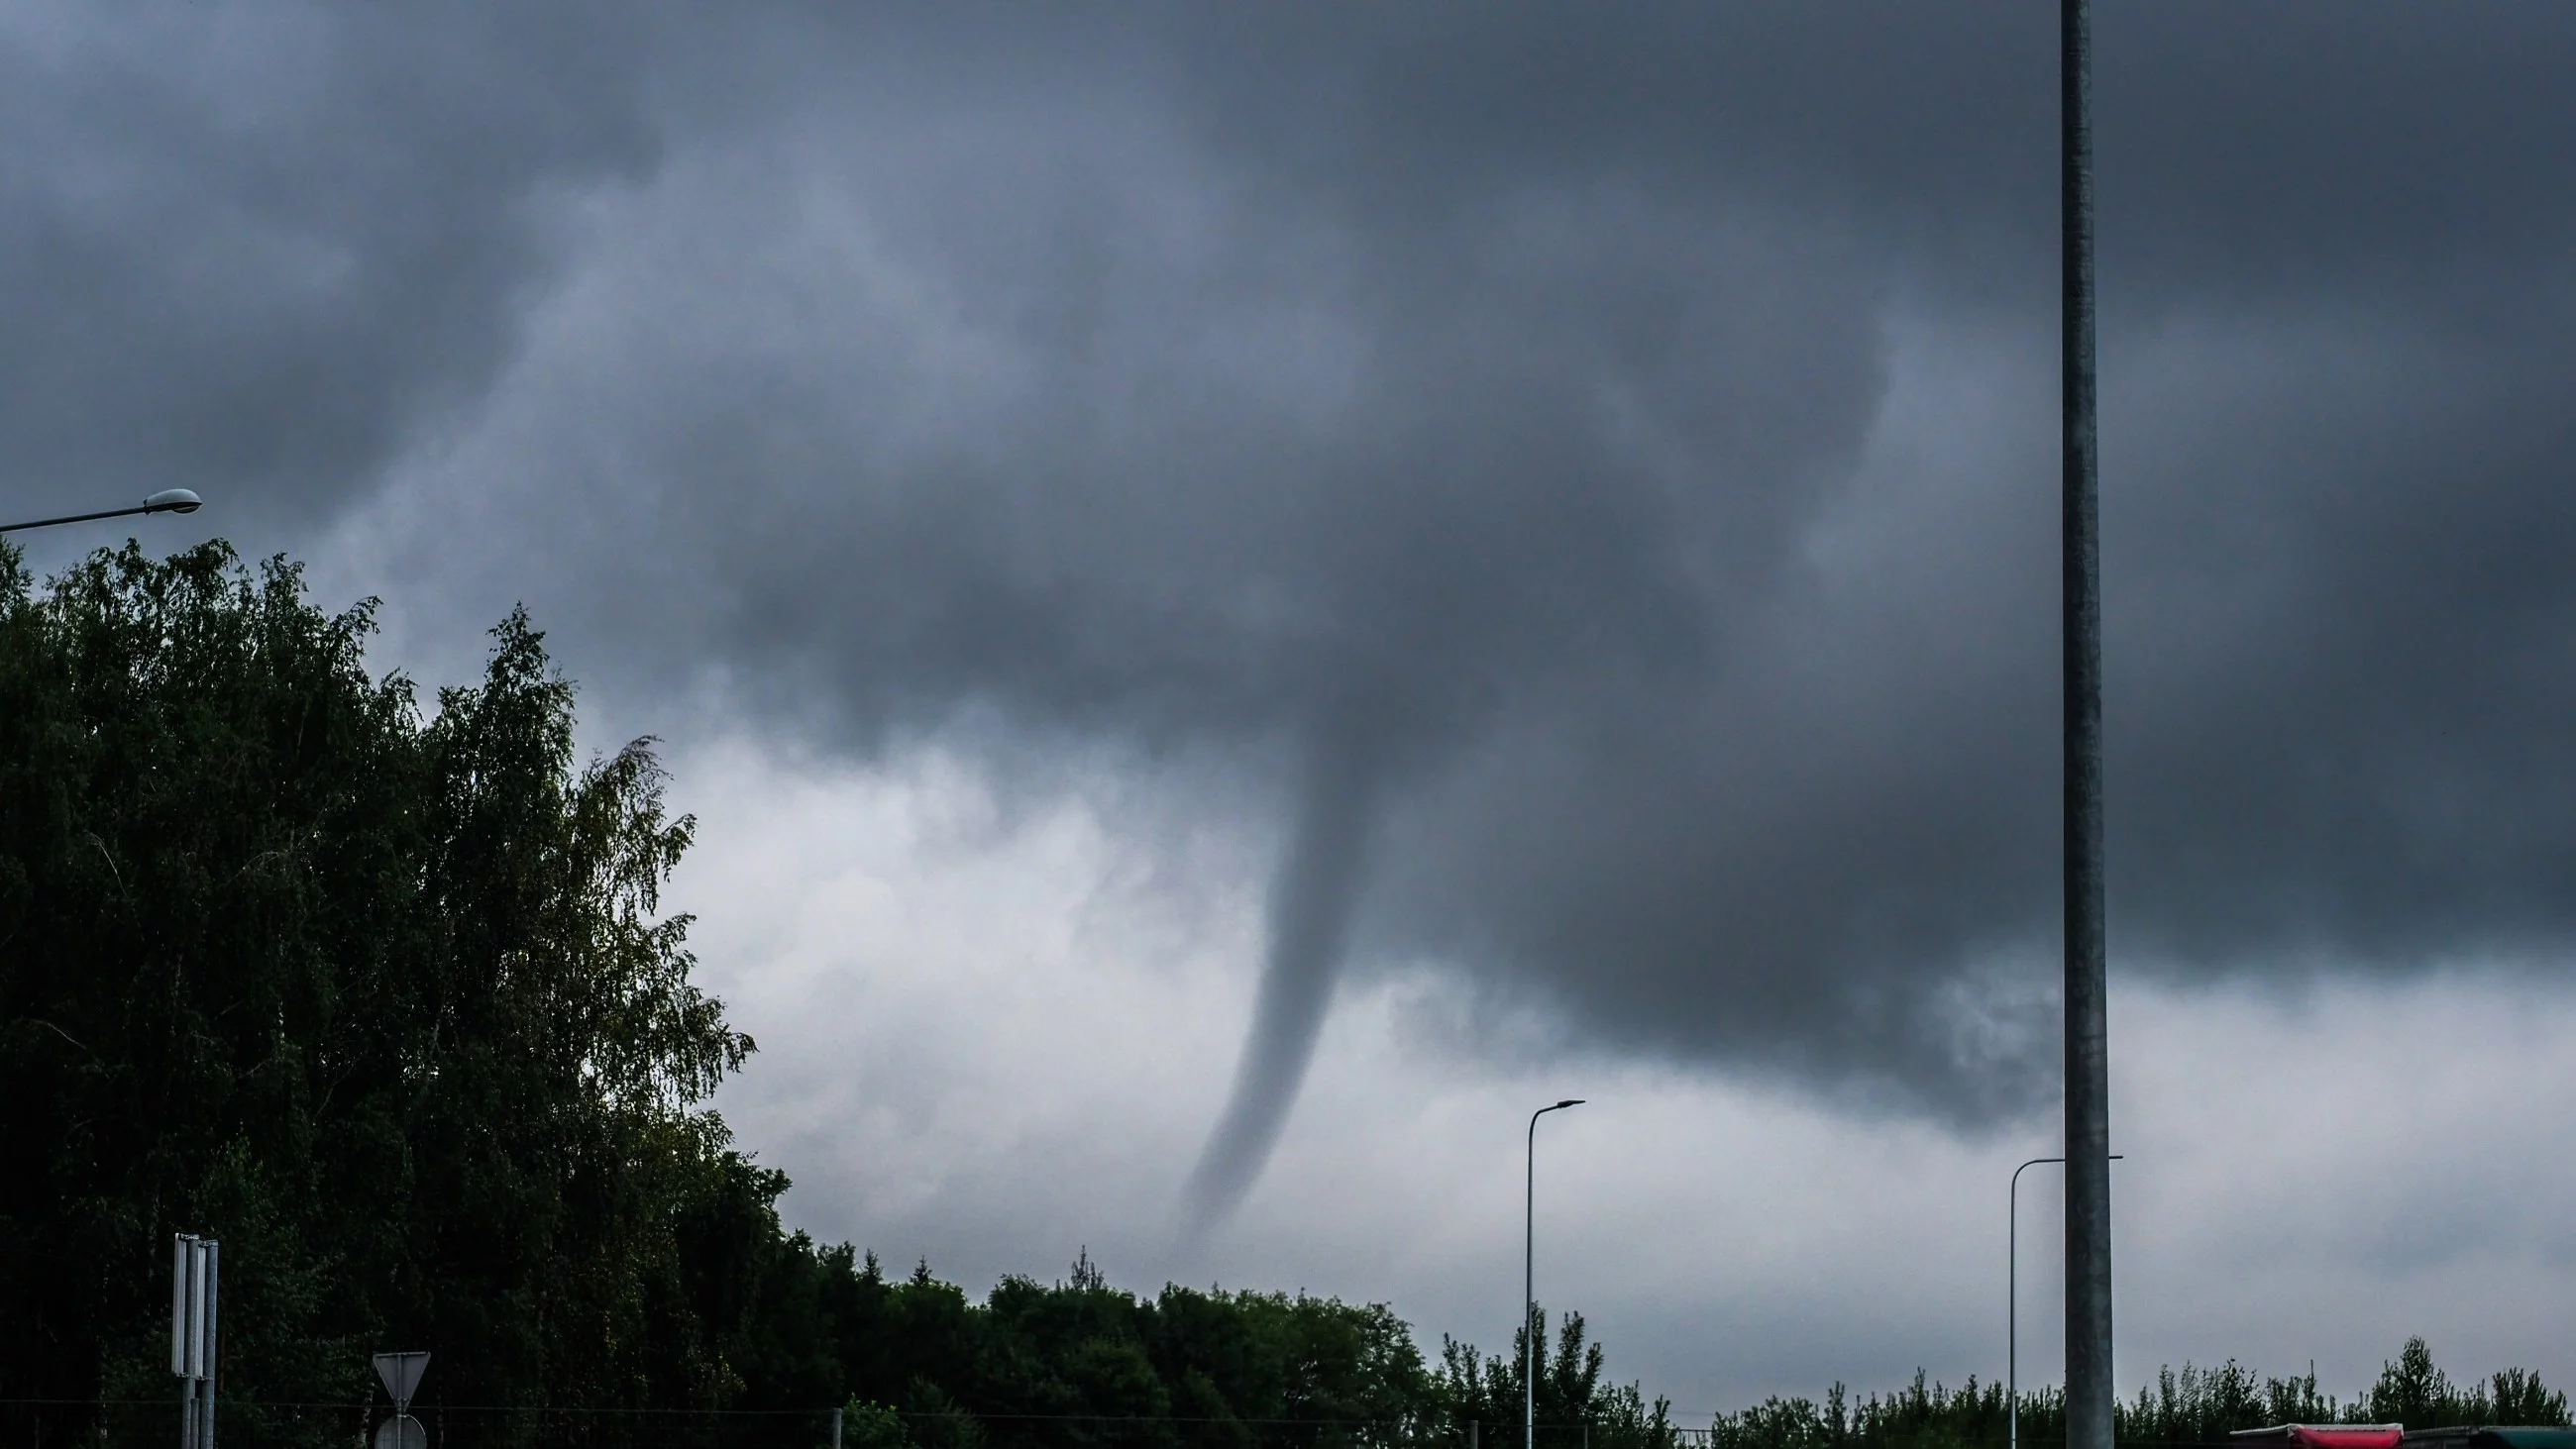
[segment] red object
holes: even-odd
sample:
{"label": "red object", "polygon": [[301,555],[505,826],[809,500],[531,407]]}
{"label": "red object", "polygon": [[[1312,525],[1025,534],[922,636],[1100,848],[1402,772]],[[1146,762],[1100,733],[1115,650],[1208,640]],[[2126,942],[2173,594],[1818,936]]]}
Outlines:
{"label": "red object", "polygon": [[2403,1424],[2363,1425],[2322,1425],[2283,1424],[2262,1428],[2236,1431],[2229,1436],[2231,1440],[2247,1440],[2255,1443],[2280,1442],[2297,1449],[2398,1449],[2405,1432]]}
{"label": "red object", "polygon": [[2339,1427],[2291,1425],[2287,1437],[2291,1444],[2307,1449],[2397,1449],[2403,1436],[2403,1426],[2361,1426]]}

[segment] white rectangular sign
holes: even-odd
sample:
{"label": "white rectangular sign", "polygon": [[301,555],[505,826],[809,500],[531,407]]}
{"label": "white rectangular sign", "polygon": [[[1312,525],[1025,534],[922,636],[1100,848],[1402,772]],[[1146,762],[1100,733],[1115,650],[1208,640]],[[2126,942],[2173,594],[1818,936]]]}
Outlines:
{"label": "white rectangular sign", "polygon": [[212,1376],[215,1359],[219,1248],[217,1241],[180,1233],[174,1236],[172,1346],[172,1373],[188,1380],[205,1380]]}
{"label": "white rectangular sign", "polygon": [[174,1235],[171,1371],[175,1375],[188,1376],[186,1346],[192,1301],[188,1286],[192,1239],[186,1235]]}

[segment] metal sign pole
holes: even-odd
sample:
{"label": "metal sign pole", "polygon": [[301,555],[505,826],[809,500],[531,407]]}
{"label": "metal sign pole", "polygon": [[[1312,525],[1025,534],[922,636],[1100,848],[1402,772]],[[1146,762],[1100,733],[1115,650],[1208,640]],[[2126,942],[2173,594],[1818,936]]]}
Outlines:
{"label": "metal sign pole", "polygon": [[175,1232],[170,1267],[170,1301],[170,1370],[180,1381],[180,1409],[178,1413],[178,1449],[196,1449],[196,1308],[198,1285],[196,1274],[196,1235]]}
{"label": "metal sign pole", "polygon": [[219,1359],[219,1241],[207,1240],[203,1246],[205,1265],[204,1333],[204,1357],[201,1378],[203,1400],[201,1449],[216,1449],[216,1400]]}

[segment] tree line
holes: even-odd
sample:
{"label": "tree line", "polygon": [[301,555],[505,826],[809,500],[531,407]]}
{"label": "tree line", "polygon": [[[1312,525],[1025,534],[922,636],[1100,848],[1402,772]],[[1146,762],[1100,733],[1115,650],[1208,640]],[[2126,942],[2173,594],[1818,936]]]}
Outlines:
{"label": "tree line", "polygon": [[[2460,1385],[2435,1365],[2425,1339],[2414,1337],[2367,1388],[2347,1401],[2320,1392],[2316,1374],[2265,1377],[2233,1360],[2214,1368],[2167,1367],[2132,1400],[2115,1405],[2115,1439],[2128,1445],[2220,1445],[2235,1431],[2282,1424],[2402,1424],[2411,1429],[2475,1425],[2568,1426],[2568,1397],[2547,1387],[2536,1373],[2515,1367]],[[1834,1384],[1822,1400],[1774,1397],[1744,1410],[1716,1417],[1708,1449],[1937,1449],[2004,1444],[2009,1432],[2005,1386],[1970,1379],[1953,1391],[1917,1373],[1910,1386],[1854,1403],[1844,1385]],[[2020,1395],[2019,1434],[2036,1447],[2064,1443],[2065,1417],[2062,1390],[2049,1388]]]}
{"label": "tree line", "polygon": [[[889,1276],[873,1255],[783,1230],[776,1207],[789,1179],[742,1152],[707,1099],[754,1047],[693,982],[687,920],[658,900],[695,827],[669,813],[651,740],[585,761],[576,752],[574,694],[523,612],[498,625],[480,682],[422,699],[410,679],[367,670],[374,601],[326,613],[286,560],[248,567],[219,542],[155,561],[133,545],[95,554],[40,587],[0,539],[0,1163],[0,1407],[9,1442],[166,1438],[160,1418],[125,1411],[167,1404],[168,1240],[180,1230],[222,1239],[224,1446],[342,1446],[365,1427],[372,1349],[432,1349],[424,1395],[452,1443],[817,1444],[834,1405],[845,1449],[1291,1449],[1520,1442],[1522,1341],[1491,1357],[1449,1338],[1432,1354],[1385,1305],[1176,1285],[1147,1298],[1111,1287],[1085,1253],[1062,1280],[1006,1279],[979,1301],[922,1265]],[[1662,1402],[1611,1380],[1579,1314],[1538,1320],[1540,1449],[1805,1449],[2000,1441],[2000,1391],[1923,1385],[1868,1401],[1777,1399],[1686,1432]],[[2457,1390],[2424,1360],[2348,1407],[2236,1368],[2169,1374],[2122,1417],[2123,1435],[2181,1443],[2271,1416],[2564,1420],[2565,1401],[2525,1374]],[[2023,1431],[2036,1445],[2063,1434],[2053,1398],[2028,1399]]]}

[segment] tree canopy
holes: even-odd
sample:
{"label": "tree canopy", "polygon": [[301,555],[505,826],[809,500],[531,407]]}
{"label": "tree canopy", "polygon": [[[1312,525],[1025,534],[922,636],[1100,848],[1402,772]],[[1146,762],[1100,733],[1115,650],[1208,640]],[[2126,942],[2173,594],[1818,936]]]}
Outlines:
{"label": "tree canopy", "polygon": [[37,595],[14,555],[0,556],[0,1145],[0,1298],[34,1310],[0,1317],[0,1380],[12,1394],[161,1394],[168,1290],[148,1273],[177,1229],[225,1240],[226,1387],[239,1400],[356,1397],[383,1337],[474,1347],[440,1366],[454,1390],[488,1402],[717,1403],[739,1386],[689,1257],[693,1242],[756,1226],[784,1181],[731,1150],[721,1120],[697,1106],[753,1046],[691,982],[685,917],[657,917],[657,892],[690,840],[691,821],[667,818],[650,742],[577,766],[571,694],[522,613],[500,624],[481,686],[442,691],[428,716],[403,677],[370,678],[362,655],[373,603],[330,616],[309,604],[293,565],[246,570],[214,543],[158,563],[134,548],[92,556]]}

